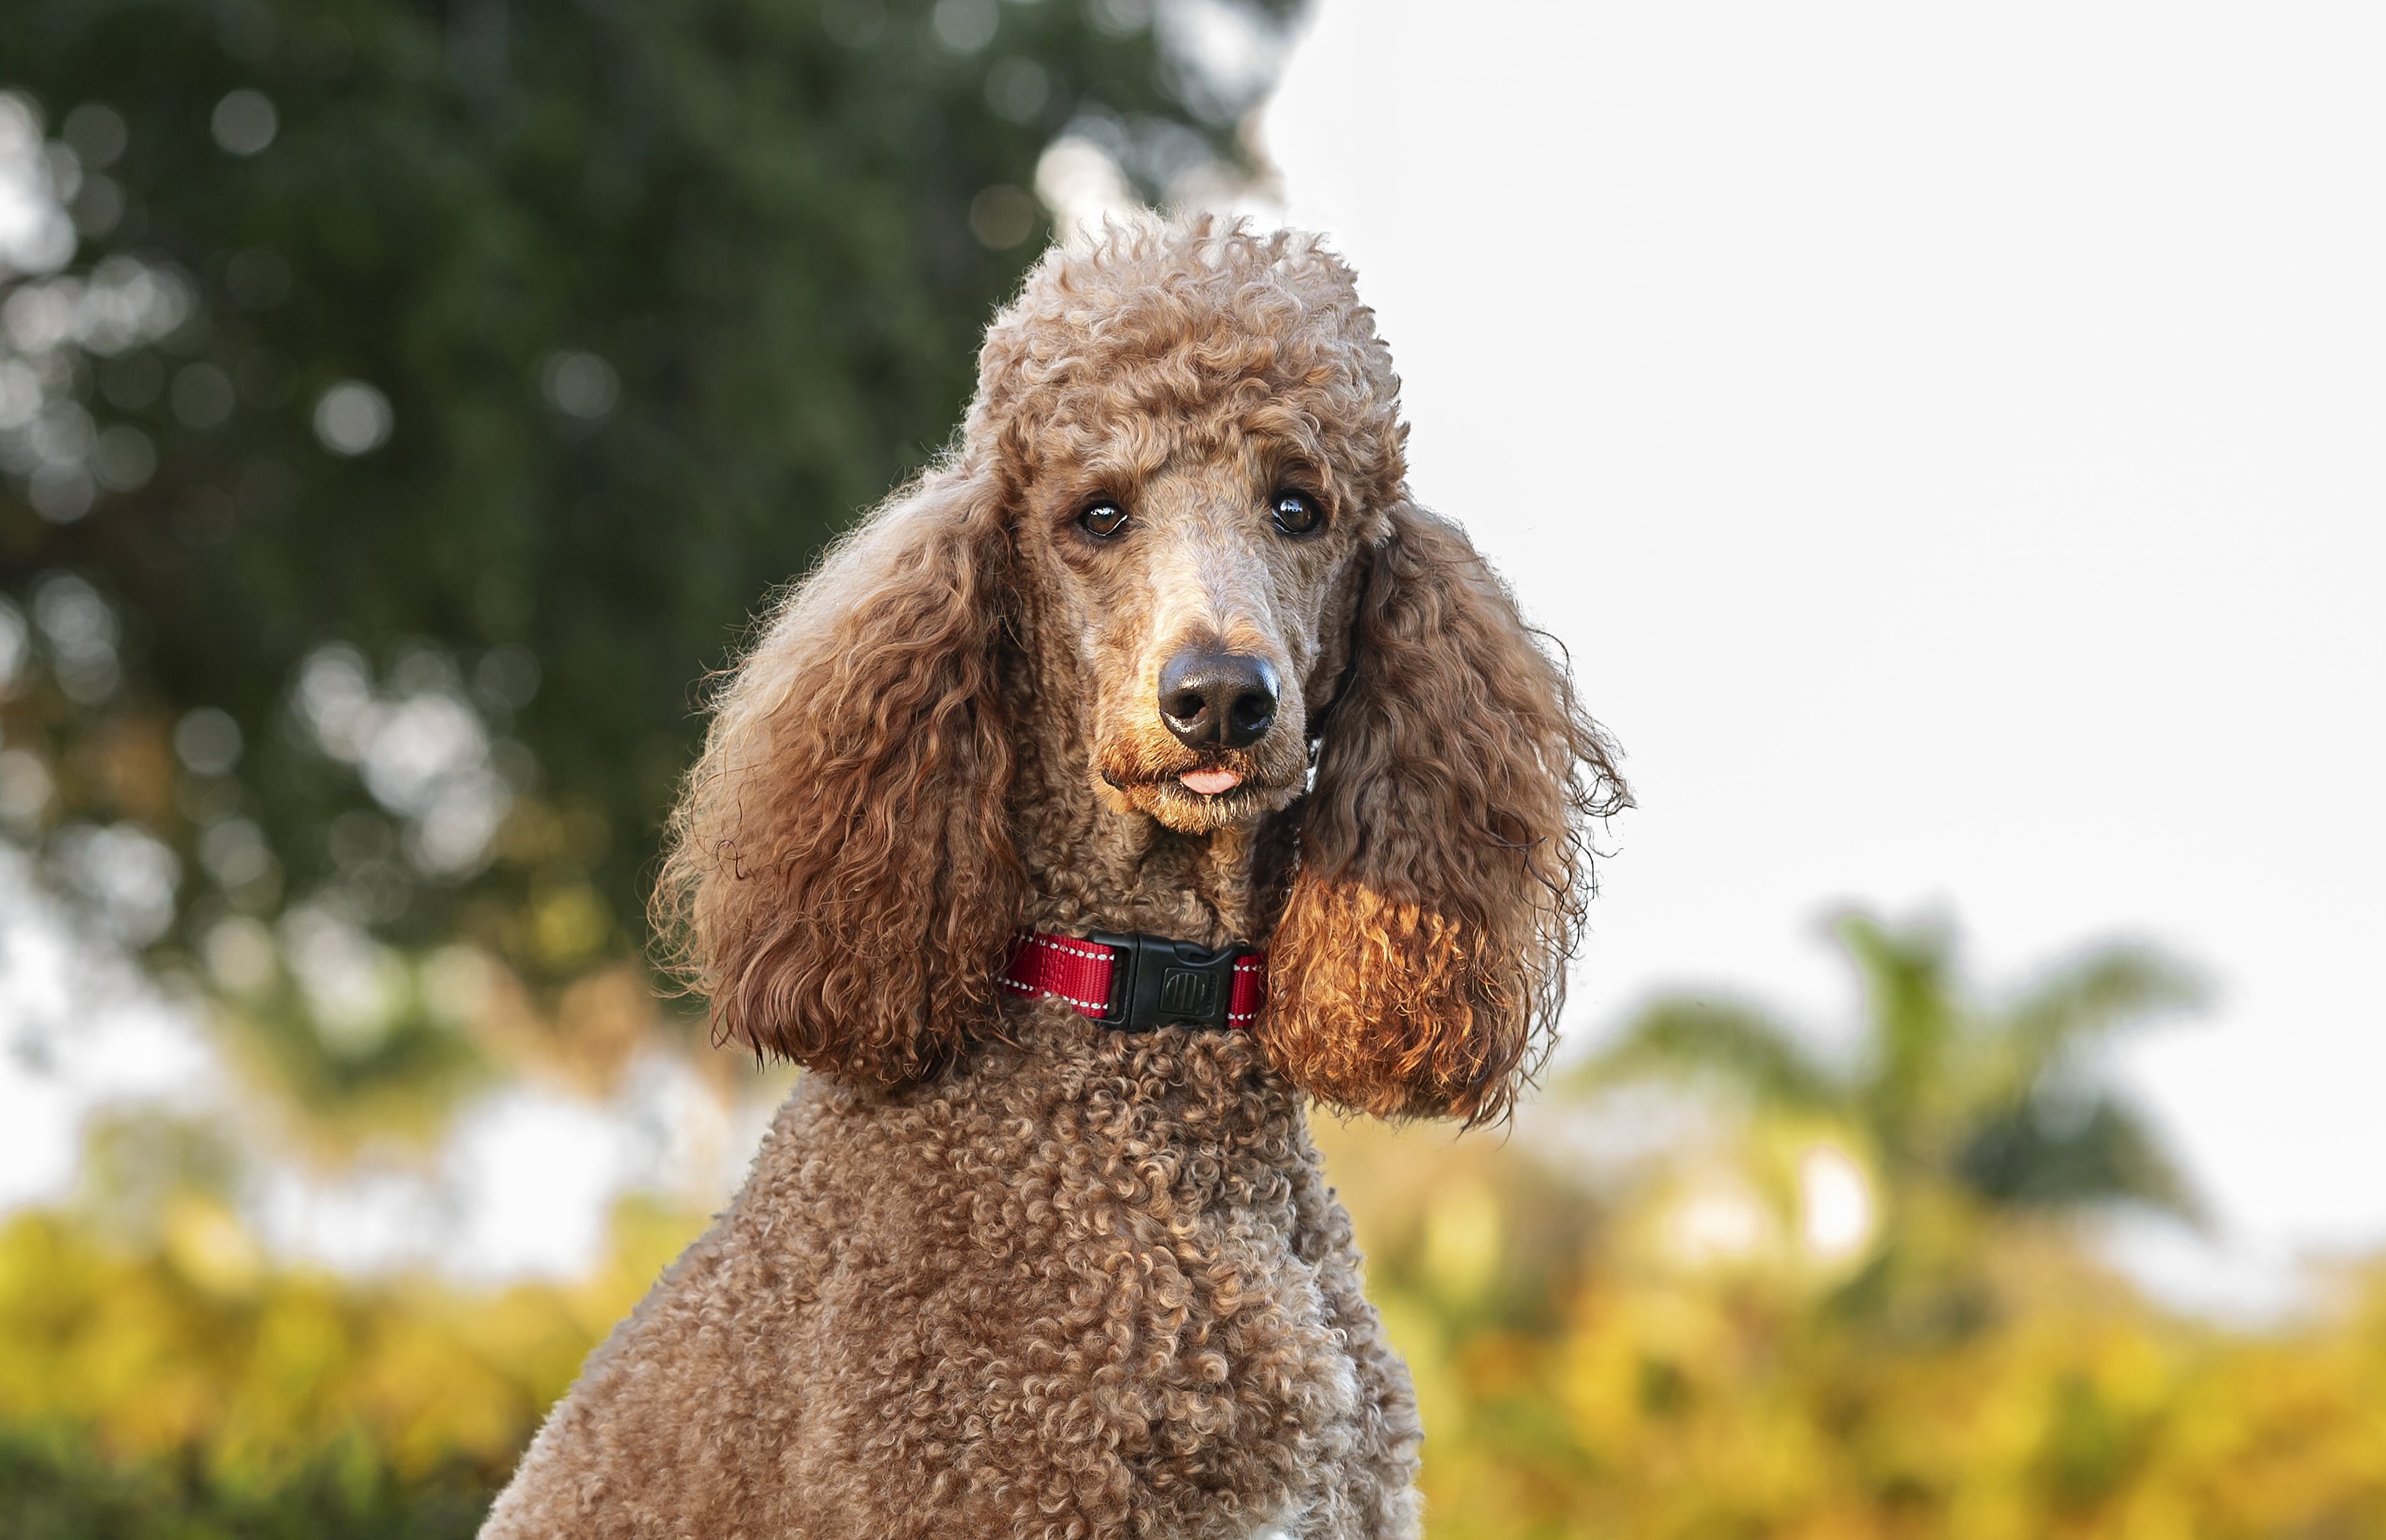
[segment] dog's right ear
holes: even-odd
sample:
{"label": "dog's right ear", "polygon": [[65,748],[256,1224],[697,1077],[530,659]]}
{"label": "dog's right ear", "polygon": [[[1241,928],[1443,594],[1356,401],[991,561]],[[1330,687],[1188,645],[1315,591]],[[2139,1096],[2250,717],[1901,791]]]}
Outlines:
{"label": "dog's right ear", "polygon": [[715,1039],[890,1084],[918,1079],[951,1058],[992,1015],[998,972],[1023,894],[1005,816],[1012,758],[997,677],[1010,584],[1010,540],[997,475],[964,464],[934,471],[865,521],[786,597],[718,697],[705,749],[675,808],[656,906],[659,933],[672,939],[682,977],[710,998]]}
{"label": "dog's right ear", "polygon": [[1606,736],[1578,706],[1565,666],[1523,621],[1513,597],[1458,528],[1402,499],[1389,510],[1388,533],[1372,551],[1353,631],[1352,665],[1326,724],[1303,815],[1299,867],[1271,943],[1270,998],[1254,1029],[1281,1073],[1330,1105],[1389,1117],[1452,1115],[1474,1122],[1501,1118],[1549,1051],[1592,883],[1589,823],[1626,803]]}

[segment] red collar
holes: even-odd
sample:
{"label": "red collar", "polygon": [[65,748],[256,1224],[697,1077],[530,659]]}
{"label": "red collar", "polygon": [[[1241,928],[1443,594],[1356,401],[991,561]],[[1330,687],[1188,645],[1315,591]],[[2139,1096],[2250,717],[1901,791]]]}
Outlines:
{"label": "red collar", "polygon": [[1247,1030],[1255,1020],[1266,995],[1266,953],[1235,944],[1214,951],[1154,935],[1098,933],[1086,939],[1034,932],[1017,939],[1000,980],[1004,985],[1024,995],[1056,994],[1090,1019],[1117,1031],[1148,1031],[1166,1024]]}

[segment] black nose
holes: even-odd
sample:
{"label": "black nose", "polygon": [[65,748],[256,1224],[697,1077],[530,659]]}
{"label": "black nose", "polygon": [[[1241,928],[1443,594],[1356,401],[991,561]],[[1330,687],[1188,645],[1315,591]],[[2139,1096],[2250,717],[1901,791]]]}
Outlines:
{"label": "black nose", "polygon": [[1278,682],[1274,669],[1263,659],[1205,645],[1183,648],[1164,665],[1159,679],[1159,708],[1163,720],[1177,740],[1193,748],[1214,745],[1229,748],[1242,748],[1260,739],[1272,724],[1278,706]]}

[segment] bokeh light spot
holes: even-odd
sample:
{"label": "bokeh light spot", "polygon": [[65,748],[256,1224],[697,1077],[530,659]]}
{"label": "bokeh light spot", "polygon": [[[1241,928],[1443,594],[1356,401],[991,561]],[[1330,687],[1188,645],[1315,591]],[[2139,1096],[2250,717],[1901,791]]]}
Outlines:
{"label": "bokeh light spot", "polygon": [[235,254],[226,265],[225,282],[234,300],[248,309],[266,309],[279,303],[289,292],[292,276],[288,264],[276,251],[257,246]]}
{"label": "bokeh light spot", "polygon": [[237,400],[231,378],[223,369],[210,363],[201,362],[189,365],[175,373],[170,394],[174,416],[192,428],[205,430],[221,426],[231,416]]}
{"label": "bokeh light spot", "polygon": [[278,132],[278,116],[270,100],[256,90],[242,87],[227,94],[218,103],[210,118],[210,129],[217,144],[228,153],[245,157],[259,154],[270,144]]}
{"label": "bokeh light spot", "polygon": [[96,438],[92,456],[93,467],[99,483],[112,491],[132,491],[145,484],[153,475],[157,461],[156,450],[149,438],[137,428],[119,423],[102,432]]}
{"label": "bokeh light spot", "polygon": [[95,172],[113,165],[121,156],[129,142],[129,131],[122,117],[113,108],[103,103],[89,101],[70,110],[60,124],[64,142],[75,152],[84,167]]}
{"label": "bokeh light spot", "polygon": [[829,0],[822,8],[823,28],[834,41],[850,49],[863,49],[876,42],[885,30],[886,18],[884,6],[875,0]]}
{"label": "bokeh light spot", "polygon": [[938,0],[931,15],[931,25],[940,44],[956,54],[974,54],[990,44],[998,31],[1000,19],[995,0]]}
{"label": "bokeh light spot", "polygon": [[1029,125],[1040,119],[1051,96],[1050,78],[1043,67],[1030,59],[1016,56],[1000,59],[989,69],[986,85],[986,96],[990,108],[1008,120]]}
{"label": "bokeh light spot", "polygon": [[216,707],[205,707],[189,711],[177,725],[172,742],[177,755],[183,764],[195,773],[213,776],[225,774],[236,765],[244,749],[243,734],[236,721],[227,713]]}
{"label": "bokeh light spot", "polygon": [[1870,1240],[1874,1227],[1874,1204],[1871,1188],[1862,1167],[1844,1150],[1831,1145],[1817,1145],[1802,1154],[1797,1166],[1802,1234],[1807,1250],[1819,1260],[1837,1261],[1857,1254]]}
{"label": "bokeh light spot", "polygon": [[394,414],[387,397],[371,384],[351,380],[336,384],[321,395],[313,413],[313,428],[320,441],[333,453],[352,457],[369,453],[385,444],[394,427]]}
{"label": "bokeh light spot", "polygon": [[608,416],[618,401],[620,387],[619,375],[605,359],[590,352],[557,351],[543,359],[540,373],[542,391],[551,405],[567,415],[589,421]]}
{"label": "bokeh light spot", "polygon": [[1036,208],[1034,200],[1023,190],[1011,184],[999,183],[985,188],[972,202],[968,219],[973,232],[982,244],[993,250],[1009,250],[1029,238],[1036,224]]}

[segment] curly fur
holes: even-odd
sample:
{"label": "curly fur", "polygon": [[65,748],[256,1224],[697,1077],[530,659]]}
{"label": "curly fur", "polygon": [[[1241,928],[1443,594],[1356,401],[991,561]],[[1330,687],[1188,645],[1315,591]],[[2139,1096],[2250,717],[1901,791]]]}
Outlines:
{"label": "curly fur", "polygon": [[964,466],[935,472],[840,546],[788,599],[718,701],[706,751],[674,814],[658,906],[725,1035],[755,1051],[883,1081],[912,1080],[950,1060],[993,1006],[994,979],[1023,900],[1006,808],[1011,732],[995,681],[1004,586],[1000,502],[987,477]]}
{"label": "curly fur", "polygon": [[1404,502],[1392,507],[1389,536],[1374,553],[1359,619],[1350,684],[1322,745],[1316,787],[1304,808],[1300,870],[1276,931],[1262,1034],[1282,1070],[1320,1098],[1377,1116],[1456,1115],[1474,1122],[1501,1116],[1550,1048],[1592,879],[1585,825],[1619,807],[1622,795],[1602,733],[1576,706],[1567,676],[1534,644],[1503,588],[1457,530]]}
{"label": "curly fur", "polygon": [[[955,454],[870,519],[785,598],[717,700],[709,742],[677,810],[657,912],[723,1038],[810,1066],[736,1200],[592,1358],[488,1520],[487,1535],[1384,1538],[1416,1534],[1417,1422],[1406,1375],[1360,1290],[1359,1257],[1305,1130],[1304,1097],[1384,1116],[1500,1117],[1546,1052],[1591,881],[1585,822],[1623,803],[1606,743],[1465,537],[1408,497],[1396,374],[1345,267],[1311,239],[1203,221],[1131,225],[1092,249],[1050,254],[986,336],[979,390]],[[1104,1033],[1058,1002],[1000,995],[993,982],[1009,937],[1028,929],[1140,931],[1271,947],[1271,995],[1252,1033]],[[1159,722],[1154,681],[1172,650],[1198,643],[1263,657],[1285,682],[1275,726],[1244,748],[1187,747]],[[1270,499],[1289,487],[1324,510],[1316,531],[1290,536],[1269,523]],[[1096,541],[1076,521],[1091,497],[1130,507],[1130,537]],[[1179,779],[1192,770],[1234,771],[1230,792],[1198,795]]]}

